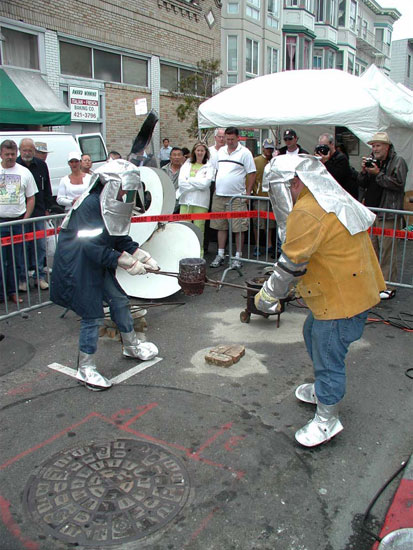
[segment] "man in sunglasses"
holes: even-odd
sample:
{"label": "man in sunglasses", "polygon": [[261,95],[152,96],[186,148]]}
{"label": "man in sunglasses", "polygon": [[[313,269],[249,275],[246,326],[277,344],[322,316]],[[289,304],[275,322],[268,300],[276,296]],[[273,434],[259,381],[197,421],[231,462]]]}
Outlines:
{"label": "man in sunglasses", "polygon": [[281,155],[285,154],[289,155],[296,154],[308,154],[308,152],[298,144],[298,137],[294,129],[286,129],[283,135],[283,139],[286,145],[280,148],[279,153]]}

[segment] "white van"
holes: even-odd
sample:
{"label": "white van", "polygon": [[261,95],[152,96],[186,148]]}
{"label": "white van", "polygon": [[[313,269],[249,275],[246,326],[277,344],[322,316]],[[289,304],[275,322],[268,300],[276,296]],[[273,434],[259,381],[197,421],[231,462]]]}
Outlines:
{"label": "white van", "polygon": [[9,138],[17,143],[17,147],[23,138],[30,138],[37,142],[45,142],[50,153],[47,158],[47,163],[49,170],[52,188],[52,195],[56,195],[61,178],[71,172],[68,164],[67,159],[69,153],[75,151],[90,155],[93,163],[92,169],[98,168],[106,161],[107,155],[107,150],[103,139],[100,133],[75,135],[57,132],[49,132],[5,131],[0,133],[0,143]]}

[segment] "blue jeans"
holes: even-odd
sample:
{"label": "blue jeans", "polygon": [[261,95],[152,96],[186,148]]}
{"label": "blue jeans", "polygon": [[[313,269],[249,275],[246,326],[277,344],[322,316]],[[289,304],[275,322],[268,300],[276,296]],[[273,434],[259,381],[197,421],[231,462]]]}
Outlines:
{"label": "blue jeans", "polygon": [[[23,258],[23,249],[21,243],[12,243],[11,245],[1,246],[2,261],[0,263],[0,300],[4,300],[4,294],[10,296],[16,293],[16,277],[17,279],[24,263]],[[18,235],[22,233],[22,225],[7,225],[0,228],[0,238]],[[5,218],[0,218],[0,222],[10,223],[11,219]],[[2,274],[2,268],[4,271],[4,281]],[[14,220],[19,218],[12,218]]]}
{"label": "blue jeans", "polygon": [[[112,275],[107,270],[104,277],[103,300],[109,305],[111,318],[117,326],[120,332],[128,333],[133,331],[133,321],[129,307],[129,301],[127,297],[118,287]],[[88,354],[92,354],[96,353],[99,334],[99,328],[103,323],[103,319],[99,318],[95,319],[82,318],[81,323],[79,339],[79,350]]]}
{"label": "blue jeans", "polygon": [[[46,238],[37,238],[27,244],[27,248],[28,264],[29,268],[34,270],[33,278],[36,280],[38,274],[40,279],[45,279],[46,275],[45,271],[46,249]],[[26,232],[45,231],[47,230],[46,223],[45,221],[38,221],[31,224],[26,225]],[[25,274],[23,274],[23,280],[25,280]]]}
{"label": "blue jeans", "polygon": [[331,405],[338,403],[344,396],[346,387],[345,358],[350,344],[361,337],[367,317],[368,312],[366,311],[350,318],[331,320],[316,320],[311,312],[304,323],[303,334],[307,350],[313,363],[315,378],[315,391],[317,398],[322,404]]}

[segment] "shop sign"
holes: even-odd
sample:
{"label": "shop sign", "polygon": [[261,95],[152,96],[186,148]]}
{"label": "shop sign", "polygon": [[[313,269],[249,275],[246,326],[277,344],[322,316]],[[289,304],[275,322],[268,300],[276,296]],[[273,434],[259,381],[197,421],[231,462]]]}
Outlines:
{"label": "shop sign", "polygon": [[69,104],[71,111],[71,119],[74,121],[96,121],[100,118],[99,93],[98,89],[90,89],[75,87],[69,87]]}

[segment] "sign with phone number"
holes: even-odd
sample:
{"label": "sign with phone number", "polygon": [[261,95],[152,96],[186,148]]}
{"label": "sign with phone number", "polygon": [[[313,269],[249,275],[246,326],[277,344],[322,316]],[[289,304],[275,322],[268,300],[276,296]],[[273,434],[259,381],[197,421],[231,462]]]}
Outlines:
{"label": "sign with phone number", "polygon": [[99,99],[99,91],[95,89],[89,89],[74,87],[69,87],[69,103],[71,111],[71,116],[72,120],[81,120],[94,121],[99,119],[100,110]]}

